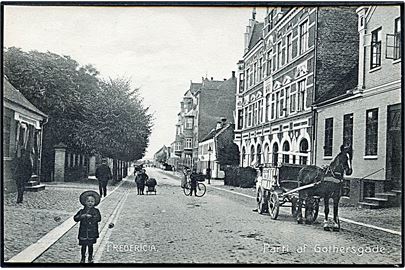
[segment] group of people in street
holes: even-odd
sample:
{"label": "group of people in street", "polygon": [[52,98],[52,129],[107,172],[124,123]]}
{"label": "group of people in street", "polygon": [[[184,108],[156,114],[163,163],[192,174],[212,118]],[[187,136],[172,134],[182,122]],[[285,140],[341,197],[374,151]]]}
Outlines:
{"label": "group of people in street", "polygon": [[146,174],[146,170],[144,168],[137,166],[136,165],[134,173],[135,177],[135,181],[137,188],[137,195],[144,195],[144,193],[145,187],[149,178],[150,177]]}

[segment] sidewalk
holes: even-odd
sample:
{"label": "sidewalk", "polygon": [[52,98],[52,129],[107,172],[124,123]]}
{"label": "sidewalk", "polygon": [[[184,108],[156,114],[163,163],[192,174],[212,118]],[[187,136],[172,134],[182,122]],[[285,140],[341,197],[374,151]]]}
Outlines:
{"label": "sidewalk", "polygon": [[[339,206],[339,216],[345,218],[353,220],[357,222],[361,222],[388,229],[397,231],[401,231],[401,208],[399,207],[376,209],[368,209],[360,208],[352,206]],[[243,188],[223,185],[223,180],[211,180],[211,186],[217,186],[223,189],[235,192],[244,194],[256,198],[256,192],[255,188]],[[169,172],[161,171],[174,177],[182,177],[181,173],[177,173],[173,176],[173,172]],[[324,212],[323,207],[323,203],[321,200],[321,206],[319,211],[322,213]],[[330,206],[330,216],[333,216],[333,206]],[[203,182],[208,186],[208,181]],[[320,219],[321,217],[317,218]]]}
{"label": "sidewalk", "polygon": [[[39,192],[24,192],[24,200],[22,204],[16,204],[16,193],[12,193],[4,194],[4,259],[6,261],[37,241],[50,231],[62,223],[76,213],[82,206],[79,201],[79,195],[86,190],[94,190],[98,192],[98,185],[97,181],[91,181],[87,182],[81,182],[45,183],[46,189]],[[112,190],[113,185],[109,184],[109,190]]]}

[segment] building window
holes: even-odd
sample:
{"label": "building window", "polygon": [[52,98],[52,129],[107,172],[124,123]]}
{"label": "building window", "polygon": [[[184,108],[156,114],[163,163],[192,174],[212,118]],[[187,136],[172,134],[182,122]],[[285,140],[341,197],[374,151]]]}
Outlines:
{"label": "building window", "polygon": [[248,120],[248,110],[247,106],[244,110],[244,121],[243,125],[244,123],[244,128],[248,127],[247,126]]}
{"label": "building window", "polygon": [[263,74],[263,61],[261,57],[259,60],[259,66],[258,77],[258,81],[261,81]]}
{"label": "building window", "polygon": [[259,124],[263,122],[263,99],[261,99],[260,101],[259,99],[258,106],[258,122]]}
{"label": "building window", "polygon": [[239,93],[242,93],[244,90],[244,73],[240,73],[239,78]]}
{"label": "building window", "polygon": [[398,19],[395,19],[394,32],[394,60],[402,58],[401,57],[401,22],[400,18],[396,18]]}
{"label": "building window", "polygon": [[300,153],[301,153],[306,155],[300,155],[299,160],[299,164],[306,165],[308,161],[308,142],[304,137],[300,143],[299,147]]}
{"label": "building window", "polygon": [[289,163],[289,155],[290,154],[286,153],[290,151],[290,146],[288,142],[284,142],[283,147],[283,153],[282,162],[285,163]]}
{"label": "building window", "polygon": [[290,101],[290,113],[292,113],[296,111],[296,88],[294,87],[291,88]]}
{"label": "building window", "polygon": [[252,165],[254,163],[255,153],[254,154],[255,151],[254,146],[251,146],[251,153],[250,153],[251,155],[250,160],[250,164]]}
{"label": "building window", "polygon": [[279,117],[283,117],[284,115],[284,90],[283,88],[280,92],[279,105]]}
{"label": "building window", "polygon": [[329,118],[325,119],[325,129],[324,150],[324,156],[332,156],[333,138],[333,118]]}
{"label": "building window", "polygon": [[262,156],[261,149],[261,145],[258,145],[257,148],[256,154],[257,158],[256,156],[256,162],[257,160],[256,164],[261,164],[262,160],[261,162],[261,154]]}
{"label": "building window", "polygon": [[306,21],[300,25],[300,37],[299,41],[300,47],[300,52],[301,54],[307,51],[308,47],[308,38],[309,34],[308,29],[308,21]]}
{"label": "building window", "polygon": [[3,153],[4,157],[10,157],[10,142],[11,124],[11,117],[9,116],[3,116]]}
{"label": "building window", "polygon": [[343,144],[345,147],[352,146],[353,140],[353,114],[346,114],[345,116],[344,114],[343,125]]}
{"label": "building window", "polygon": [[275,119],[276,105],[275,94],[272,94],[271,109],[271,119]]}
{"label": "building window", "polygon": [[370,60],[371,58],[370,67],[372,69],[381,66],[381,45],[382,47],[381,38],[381,28],[378,29],[371,32],[371,55]]}
{"label": "building window", "polygon": [[275,165],[276,166],[278,162],[278,144],[276,143],[274,143],[272,151],[272,159],[273,165]]}
{"label": "building window", "polygon": [[287,45],[286,49],[287,47],[286,58],[286,62],[289,63],[291,61],[292,57],[292,35],[291,33],[287,35]]}
{"label": "building window", "polygon": [[297,92],[298,98],[298,106],[297,110],[300,111],[304,110],[305,108],[305,99],[306,85],[306,81],[305,79],[303,80],[298,82],[298,94]]}
{"label": "building window", "polygon": [[185,148],[189,149],[192,148],[192,139],[190,138],[186,138],[185,147]]}
{"label": "building window", "polygon": [[188,117],[187,119],[186,117],[186,124],[185,129],[192,129],[193,127],[193,119]]}
{"label": "building window", "polygon": [[256,84],[258,80],[258,74],[257,63],[254,63],[254,69],[253,80],[253,84]]}
{"label": "building window", "polygon": [[270,119],[270,95],[269,93],[266,97],[266,121],[267,123]]}
{"label": "building window", "polygon": [[290,95],[290,87],[286,87],[285,90],[285,100],[284,111],[284,115],[287,116],[288,114],[289,103]]}
{"label": "building window", "polygon": [[282,52],[281,45],[282,45],[281,40],[277,45],[277,68],[281,67]]}
{"label": "building window", "polygon": [[248,125],[249,127],[252,126],[252,113],[253,105],[251,105],[253,104],[249,105],[248,120]]}
{"label": "building window", "polygon": [[366,143],[365,152],[366,156],[368,156],[377,155],[378,133],[378,108],[374,108],[376,109],[368,110],[366,112]]}
{"label": "building window", "polygon": [[267,54],[267,75],[270,75],[272,71],[272,50],[270,50]]}
{"label": "building window", "polygon": [[243,110],[238,110],[238,129],[242,129],[243,127]]}
{"label": "building window", "polygon": [[258,110],[257,106],[258,108],[257,104],[258,105],[256,101],[253,105],[253,125],[256,125],[257,123]]}

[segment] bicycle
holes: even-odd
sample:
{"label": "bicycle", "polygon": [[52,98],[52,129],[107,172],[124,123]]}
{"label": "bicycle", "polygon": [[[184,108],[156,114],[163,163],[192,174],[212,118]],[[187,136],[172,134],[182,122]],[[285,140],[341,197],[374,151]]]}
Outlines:
{"label": "bicycle", "polygon": [[[196,191],[196,195],[197,197],[201,197],[205,195],[206,191],[206,187],[204,183],[198,182],[197,185]],[[189,181],[188,180],[186,184],[183,188],[183,191],[186,196],[190,196],[191,190],[191,182]]]}

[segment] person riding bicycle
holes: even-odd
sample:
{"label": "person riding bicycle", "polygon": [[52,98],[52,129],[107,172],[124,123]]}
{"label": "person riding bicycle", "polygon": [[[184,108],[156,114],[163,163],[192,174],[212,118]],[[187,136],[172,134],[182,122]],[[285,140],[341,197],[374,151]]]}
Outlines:
{"label": "person riding bicycle", "polygon": [[196,197],[197,195],[197,189],[198,179],[198,175],[195,168],[194,168],[190,176],[190,188],[191,186],[190,196],[192,196],[193,192],[193,190]]}

